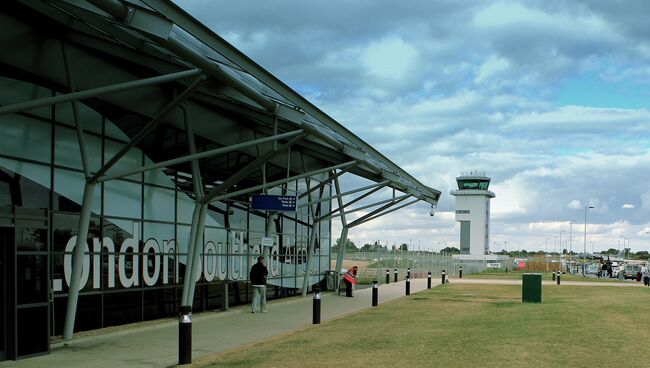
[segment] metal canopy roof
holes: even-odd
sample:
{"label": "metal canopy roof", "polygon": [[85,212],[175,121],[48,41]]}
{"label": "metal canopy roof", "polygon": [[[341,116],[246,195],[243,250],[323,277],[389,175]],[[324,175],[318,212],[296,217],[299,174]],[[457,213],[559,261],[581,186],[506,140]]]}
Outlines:
{"label": "metal canopy roof", "polygon": [[[172,74],[197,68],[209,77],[183,103],[183,107],[199,118],[195,122],[195,135],[205,138],[205,146],[197,147],[198,151],[214,147],[226,146],[271,135],[301,130],[307,135],[287,152],[275,156],[267,161],[278,168],[277,179],[284,173],[298,174],[353,161],[357,162],[348,172],[376,182],[389,181],[388,186],[434,205],[438,202],[440,191],[424,185],[358,137],[169,0],[21,0],[13,11],[21,14],[20,21],[35,24],[34,19],[48,20],[48,24],[39,24],[42,32],[48,32],[68,45],[75,67],[76,89],[82,91],[114,84]],[[133,114],[151,119],[191,83],[187,78],[107,95],[93,96],[86,102],[106,112],[125,132],[132,126]],[[55,89],[68,91],[68,84],[60,62],[53,60],[41,63],[30,60],[30,49],[3,57],[3,62],[46,81]],[[142,148],[156,161],[178,156],[179,152],[156,149],[156,141]],[[181,132],[186,128],[182,120],[172,115],[162,119],[163,125]],[[250,162],[261,153],[254,145],[237,151],[246,158],[242,162]],[[291,156],[291,151],[301,153],[300,161]],[[218,173],[212,180],[220,180]],[[249,176],[251,183],[258,180]]]}

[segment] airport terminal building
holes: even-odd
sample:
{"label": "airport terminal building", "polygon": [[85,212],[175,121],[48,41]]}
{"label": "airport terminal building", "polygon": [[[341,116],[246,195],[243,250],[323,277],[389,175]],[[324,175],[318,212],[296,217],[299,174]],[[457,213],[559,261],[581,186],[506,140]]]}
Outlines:
{"label": "airport terminal building", "polygon": [[[436,206],[441,192],[425,186],[169,0],[22,0],[3,3],[0,13],[0,185],[0,360],[15,359],[48,352],[51,341],[77,332],[178,315],[180,306],[189,306],[196,312],[248,303],[252,296],[247,273],[259,253],[267,258],[270,273],[268,295],[269,299],[304,294],[312,285],[320,283],[333,260],[342,261],[330,252],[332,244],[355,226],[422,200]],[[351,174],[365,179],[363,186],[340,189],[339,177]],[[343,222],[343,233],[332,234],[332,221]],[[346,213],[363,210],[354,220],[346,223]]]}

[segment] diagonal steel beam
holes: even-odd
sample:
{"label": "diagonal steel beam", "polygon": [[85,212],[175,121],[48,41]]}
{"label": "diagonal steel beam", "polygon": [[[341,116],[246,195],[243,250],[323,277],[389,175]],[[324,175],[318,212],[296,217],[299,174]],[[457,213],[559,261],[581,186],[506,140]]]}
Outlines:
{"label": "diagonal steel beam", "polygon": [[353,169],[357,165],[354,165],[339,171],[333,175],[326,181],[322,182],[318,185],[299,195],[298,198],[299,199],[303,198],[308,195],[312,193],[313,191],[317,190],[331,182],[333,180],[334,180]]}
{"label": "diagonal steel beam", "polygon": [[[403,199],[407,198],[411,196],[410,194],[403,194],[403,195],[386,199],[366,205],[345,211],[345,214],[348,214],[366,209],[378,206],[378,205],[387,203],[392,202],[396,200]],[[323,221],[329,220],[336,217],[343,216],[343,214],[333,214],[330,212],[318,220]]]}
{"label": "diagonal steel beam", "polygon": [[359,223],[352,226],[357,226],[383,216],[400,209],[411,205],[421,200],[418,198],[413,199],[413,200],[394,208],[390,209],[386,211],[367,218]]}
{"label": "diagonal steel beam", "polygon": [[22,102],[0,107],[0,115],[25,111],[37,108],[86,99],[103,95],[120,92],[137,88],[158,84],[166,83],[200,75],[203,72],[199,69],[193,69],[134,81],[115,84],[82,91],[59,95],[30,101]]}
{"label": "diagonal steel beam", "polygon": [[[82,164],[82,168],[84,172],[84,176],[86,179],[90,177],[90,170],[88,160],[87,150],[84,137],[82,122],[80,118],[79,110],[77,101],[72,101],[73,118],[75,123],[76,132],[79,145],[80,153]],[[66,77],[70,92],[73,93],[76,91],[75,79],[72,73],[72,67],[71,62],[68,56],[67,48],[65,43],[61,42],[61,48]]]}
{"label": "diagonal steel beam", "polygon": [[304,203],[297,207],[300,208],[315,204],[320,202],[337,198],[341,197],[360,192],[366,190],[378,187],[383,187],[389,183],[390,183],[390,180],[386,180],[381,182],[376,183],[349,191],[332,196],[324,197],[317,200]]}
{"label": "diagonal steel beam", "polygon": [[206,75],[200,75],[176,98],[172,102],[167,105],[139,132],[117,153],[97,172],[90,178],[90,181],[95,182],[109,170],[116,163],[133,147],[137,144],[160,124],[163,118],[191,95],[200,85],[206,78]]}
{"label": "diagonal steel beam", "polygon": [[212,198],[211,202],[212,201],[216,201],[223,200],[252,192],[263,189],[265,187],[272,187],[286,183],[296,180],[337,169],[341,169],[355,164],[356,160],[344,163],[340,164],[317,170],[302,174],[283,179],[268,183],[251,187]]}
{"label": "diagonal steel beam", "polygon": [[297,130],[289,132],[240,143],[233,145],[196,153],[144,166],[143,167],[109,175],[105,175],[97,180],[100,182],[116,179],[139,173],[172,166],[191,161],[216,156],[251,146],[267,143],[276,140],[290,138],[302,134],[303,130]]}
{"label": "diagonal steel beam", "polygon": [[382,187],[377,187],[370,191],[356,198],[345,204],[341,205],[341,203],[339,203],[339,207],[330,211],[330,212],[322,216],[323,217],[332,216],[333,217],[340,216],[342,215],[331,216],[337,212],[341,212],[347,207],[365,198],[382,189],[384,188]]}
{"label": "diagonal steel beam", "polygon": [[268,152],[258,157],[243,168],[228,178],[221,184],[216,187],[202,198],[201,203],[209,203],[214,198],[223,193],[239,182],[252,172],[258,169],[260,165],[268,161],[276,155],[288,149],[303,139],[306,135],[300,134],[281,146],[271,150]]}
{"label": "diagonal steel beam", "polygon": [[387,209],[407,199],[411,195],[407,195],[406,197],[399,198],[394,201],[387,204],[355,220],[349,224],[347,226],[351,228],[356,226],[362,223],[366,220]]}

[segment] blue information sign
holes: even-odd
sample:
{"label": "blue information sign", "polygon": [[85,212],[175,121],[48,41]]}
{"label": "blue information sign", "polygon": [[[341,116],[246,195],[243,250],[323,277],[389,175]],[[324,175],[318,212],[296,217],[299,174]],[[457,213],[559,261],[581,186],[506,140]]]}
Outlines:
{"label": "blue information sign", "polygon": [[296,196],[280,195],[251,195],[251,205],[252,209],[260,210],[273,211],[283,211],[296,212],[296,204],[297,200]]}

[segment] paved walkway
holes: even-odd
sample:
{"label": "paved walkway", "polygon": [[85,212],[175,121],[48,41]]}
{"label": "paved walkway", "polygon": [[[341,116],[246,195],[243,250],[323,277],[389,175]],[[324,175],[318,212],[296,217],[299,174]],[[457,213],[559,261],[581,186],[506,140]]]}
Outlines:
{"label": "paved walkway", "polygon": [[[125,329],[120,331],[77,338],[65,344],[59,343],[53,345],[50,354],[16,361],[0,362],[0,368],[9,367],[52,368],[99,367],[167,367],[178,363],[178,323],[176,319],[167,319],[145,326]],[[193,316],[193,361],[205,356],[241,346],[262,341],[269,338],[310,326],[312,322],[312,296],[305,298],[295,298],[270,301],[268,308],[270,312],[251,314],[249,306],[240,306],[225,312],[206,312]],[[321,320],[325,321],[371,307],[371,287],[355,291],[353,298],[348,298],[331,293],[323,293],[321,301]],[[379,304],[404,296],[405,286],[404,281],[379,286]],[[411,282],[411,293],[426,289],[426,279],[416,279]],[[433,278],[434,284],[439,284],[440,280]]]}

